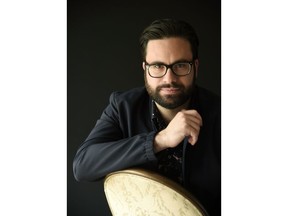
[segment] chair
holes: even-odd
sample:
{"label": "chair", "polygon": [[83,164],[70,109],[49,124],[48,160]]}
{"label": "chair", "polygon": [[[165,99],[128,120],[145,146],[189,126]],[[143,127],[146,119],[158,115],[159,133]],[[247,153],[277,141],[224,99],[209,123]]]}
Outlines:
{"label": "chair", "polygon": [[144,215],[155,216],[161,215],[166,216],[206,216],[208,215],[205,210],[197,200],[183,188],[179,185],[171,180],[156,173],[150,171],[139,169],[128,169],[125,170],[114,172],[106,176],[104,183],[104,190],[108,203],[108,204],[113,216],[140,216]]}

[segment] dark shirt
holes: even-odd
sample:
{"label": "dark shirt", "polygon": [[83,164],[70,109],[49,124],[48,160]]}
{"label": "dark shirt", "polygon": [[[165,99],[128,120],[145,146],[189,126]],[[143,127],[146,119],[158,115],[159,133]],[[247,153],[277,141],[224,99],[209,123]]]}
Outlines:
{"label": "dark shirt", "polygon": [[[183,142],[176,147],[174,148],[169,148],[162,151],[156,154],[156,156],[158,160],[158,172],[173,180],[179,183],[180,184],[182,184],[183,180],[182,170],[183,146]],[[152,117],[152,119],[158,132],[166,128],[167,126],[153,100]]]}

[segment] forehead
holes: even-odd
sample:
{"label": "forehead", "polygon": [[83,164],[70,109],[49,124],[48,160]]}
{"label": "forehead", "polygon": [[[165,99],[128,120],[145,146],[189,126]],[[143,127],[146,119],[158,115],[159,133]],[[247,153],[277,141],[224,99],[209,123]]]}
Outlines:
{"label": "forehead", "polygon": [[189,61],[193,59],[193,57],[191,47],[189,41],[183,38],[175,37],[171,37],[173,38],[166,38],[162,39],[150,40],[147,45],[146,56],[146,61],[159,61],[169,63],[173,63],[173,61],[182,60],[187,60]]}

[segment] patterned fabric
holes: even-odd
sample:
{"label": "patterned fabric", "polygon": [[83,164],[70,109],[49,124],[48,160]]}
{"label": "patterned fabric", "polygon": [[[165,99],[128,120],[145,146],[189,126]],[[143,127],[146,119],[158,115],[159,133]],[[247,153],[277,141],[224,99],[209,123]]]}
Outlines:
{"label": "patterned fabric", "polygon": [[104,190],[111,211],[113,216],[123,216],[127,215],[147,216],[145,215],[162,216],[204,216],[205,212],[199,207],[196,204],[188,194],[184,193],[186,191],[179,191],[179,188],[172,185],[166,179],[162,179],[152,175],[153,174],[144,174],[138,173],[134,174],[129,172],[129,170],[127,171],[113,173],[106,177],[104,184]]}
{"label": "patterned fabric", "polygon": [[[183,142],[174,148],[169,148],[162,151],[156,154],[156,155],[158,159],[158,171],[167,177],[181,184],[182,184],[183,180],[182,173],[182,166],[183,160],[182,162],[183,154]],[[154,102],[153,103],[153,111],[152,115],[153,117],[152,119],[154,123],[157,130],[158,131],[160,131],[166,128],[167,126],[162,117]]]}

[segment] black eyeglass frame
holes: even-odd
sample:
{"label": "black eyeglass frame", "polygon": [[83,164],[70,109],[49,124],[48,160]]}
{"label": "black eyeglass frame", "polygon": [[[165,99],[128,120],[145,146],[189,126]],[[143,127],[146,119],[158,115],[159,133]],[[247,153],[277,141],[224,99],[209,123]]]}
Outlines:
{"label": "black eyeglass frame", "polygon": [[[155,78],[160,78],[164,77],[167,73],[168,69],[170,68],[174,75],[175,74],[177,76],[186,76],[191,73],[191,71],[193,67],[192,68],[194,61],[193,59],[191,62],[187,61],[188,62],[182,61],[184,62],[176,62],[172,64],[166,65],[168,64],[160,63],[148,64],[145,60],[145,66],[147,70],[150,77]],[[191,66],[189,72],[188,70],[187,74],[182,75],[178,75],[178,74],[174,72],[173,67],[175,65],[180,64],[183,63],[187,63]],[[166,71],[165,72],[162,76],[153,76],[151,75],[149,70],[150,66],[154,66],[152,65],[161,65],[166,67]]]}

